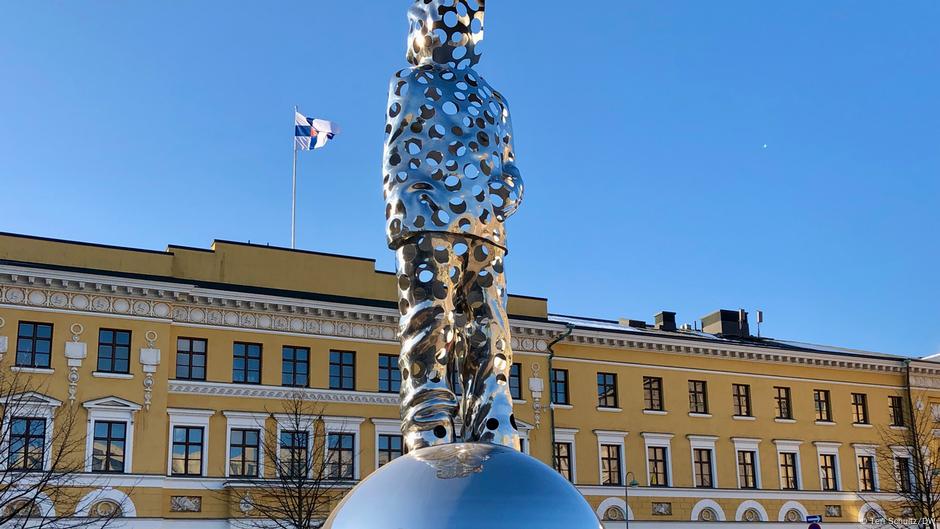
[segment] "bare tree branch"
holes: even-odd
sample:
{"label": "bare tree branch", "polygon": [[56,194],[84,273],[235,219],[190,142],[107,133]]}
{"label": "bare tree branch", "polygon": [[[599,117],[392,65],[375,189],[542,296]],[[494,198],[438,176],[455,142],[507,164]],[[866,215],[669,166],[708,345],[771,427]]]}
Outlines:
{"label": "bare tree branch", "polygon": [[236,518],[232,525],[246,529],[311,529],[319,526],[327,517],[332,506],[352,484],[352,462],[340,459],[336,451],[329,451],[329,436],[325,428],[322,408],[307,399],[301,391],[281,402],[282,409],[272,413],[274,419],[257,425],[261,434],[259,461],[263,461],[264,471],[252,476],[232,477],[219,494],[231,505],[230,510]]}

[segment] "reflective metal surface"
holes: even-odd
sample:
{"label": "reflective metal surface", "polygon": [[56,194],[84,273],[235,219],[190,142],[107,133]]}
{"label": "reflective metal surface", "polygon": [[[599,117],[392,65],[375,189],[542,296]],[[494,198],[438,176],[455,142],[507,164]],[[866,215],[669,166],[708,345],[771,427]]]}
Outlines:
{"label": "reflective metal surface", "polygon": [[422,449],[397,459],[378,470],[351,491],[326,522],[324,529],[513,529],[528,528],[551,529],[599,529],[601,525],[593,511],[575,487],[546,465],[513,449],[488,443],[468,444],[459,443]]}
{"label": "reflective metal surface", "polygon": [[409,12],[410,28],[407,57],[412,66],[397,73],[391,81],[384,158],[384,184],[388,245],[397,252],[400,310],[403,435],[410,449],[455,442],[453,420],[459,410],[449,374],[454,369],[464,390],[461,417],[465,425],[463,439],[519,446],[508,382],[512,362],[503,261],[506,251],[504,221],[517,210],[523,196],[523,183],[515,163],[511,122],[507,102],[472,68],[480,59],[479,44],[483,37],[484,0],[416,0]]}

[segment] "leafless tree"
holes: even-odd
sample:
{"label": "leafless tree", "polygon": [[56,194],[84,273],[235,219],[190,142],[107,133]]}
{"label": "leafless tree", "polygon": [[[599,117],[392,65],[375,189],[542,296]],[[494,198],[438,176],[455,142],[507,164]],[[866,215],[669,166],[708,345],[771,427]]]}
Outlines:
{"label": "leafless tree", "polygon": [[[29,375],[0,368],[0,495],[0,527],[37,528],[54,527],[64,529],[82,527],[101,529],[113,524],[121,515],[125,505],[88,490],[103,490],[107,485],[108,477],[85,473],[86,442],[85,422],[79,418],[79,406],[72,401],[62,402],[47,396],[47,387]],[[76,515],[76,508],[88,513],[82,516]]]}
{"label": "leafless tree", "polygon": [[282,410],[273,413],[274,419],[258,425],[262,437],[259,441],[260,452],[254,460],[263,461],[263,469],[245,472],[242,461],[234,461],[229,475],[248,474],[244,477],[231,477],[222,493],[236,515],[234,525],[247,529],[312,529],[322,524],[333,506],[350,487],[353,478],[351,461],[341,458],[339,450],[330,450],[330,436],[326,431],[323,419],[322,407],[310,401],[300,391],[281,402]]}
{"label": "leafless tree", "polygon": [[[876,452],[878,474],[880,478],[879,492],[894,497],[887,505],[882,502],[883,514],[871,509],[867,516],[869,522],[882,526],[909,529],[913,527],[936,529],[936,517],[940,515],[940,444],[940,425],[926,394],[915,394],[908,388],[902,397],[904,405],[901,411],[901,424],[880,428],[881,442]],[[869,505],[876,503],[868,493],[859,493],[863,500]]]}

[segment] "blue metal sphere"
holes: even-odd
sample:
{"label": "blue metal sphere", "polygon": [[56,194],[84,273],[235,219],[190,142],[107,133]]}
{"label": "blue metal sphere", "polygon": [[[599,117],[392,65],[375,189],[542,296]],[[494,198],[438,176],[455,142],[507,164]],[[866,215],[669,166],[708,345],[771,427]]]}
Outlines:
{"label": "blue metal sphere", "polygon": [[324,529],[519,529],[533,527],[544,529],[598,529],[602,527],[593,510],[574,486],[545,464],[516,450],[499,445],[480,443],[455,443],[416,450],[382,467],[350,491],[325,522]]}

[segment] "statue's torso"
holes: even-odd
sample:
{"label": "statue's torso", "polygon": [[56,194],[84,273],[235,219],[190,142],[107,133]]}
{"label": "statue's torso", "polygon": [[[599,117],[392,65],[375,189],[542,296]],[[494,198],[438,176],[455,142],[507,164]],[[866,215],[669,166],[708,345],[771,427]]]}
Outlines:
{"label": "statue's torso", "polygon": [[384,193],[386,201],[386,224],[389,246],[395,247],[412,235],[423,232],[442,232],[475,236],[505,247],[504,227],[491,198],[490,184],[502,182],[504,156],[511,147],[511,132],[505,122],[508,113],[503,99],[473,69],[451,70],[436,66],[418,66],[399,71],[391,82],[388,107],[384,161]]}

